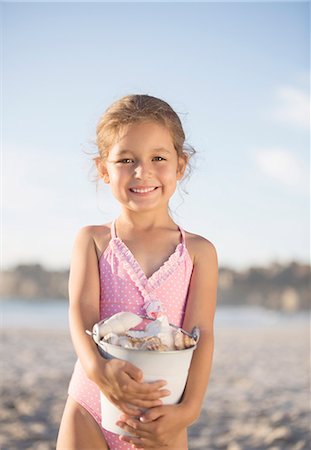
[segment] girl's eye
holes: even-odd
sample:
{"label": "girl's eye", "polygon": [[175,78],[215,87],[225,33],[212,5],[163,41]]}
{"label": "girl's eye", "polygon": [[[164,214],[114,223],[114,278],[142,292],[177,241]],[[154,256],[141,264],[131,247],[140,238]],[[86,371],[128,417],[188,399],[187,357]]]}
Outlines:
{"label": "girl's eye", "polygon": [[[117,163],[122,164],[129,164],[134,162],[134,160],[130,158],[124,158],[118,161],[117,162]],[[164,158],[160,156],[156,156],[151,159],[154,161],[165,161],[165,158]]]}
{"label": "girl's eye", "polygon": [[125,158],[117,162],[124,164],[128,164],[132,162],[133,162],[133,160],[129,158]]}
{"label": "girl's eye", "polygon": [[154,160],[159,161],[165,161],[165,158],[164,158],[160,156],[157,156],[153,158]]}

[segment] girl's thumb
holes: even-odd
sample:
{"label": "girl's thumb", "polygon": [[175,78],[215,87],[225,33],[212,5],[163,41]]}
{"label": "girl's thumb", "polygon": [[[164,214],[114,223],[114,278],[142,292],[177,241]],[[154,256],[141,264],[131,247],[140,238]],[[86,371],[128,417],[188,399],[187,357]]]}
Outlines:
{"label": "girl's thumb", "polygon": [[127,363],[126,370],[127,374],[133,379],[138,382],[142,381],[143,379],[143,373],[140,369],[129,363]]}
{"label": "girl's thumb", "polygon": [[157,419],[161,416],[161,409],[156,407],[152,407],[154,408],[151,408],[147,411],[139,418],[140,422],[145,423],[147,423],[153,421]]}

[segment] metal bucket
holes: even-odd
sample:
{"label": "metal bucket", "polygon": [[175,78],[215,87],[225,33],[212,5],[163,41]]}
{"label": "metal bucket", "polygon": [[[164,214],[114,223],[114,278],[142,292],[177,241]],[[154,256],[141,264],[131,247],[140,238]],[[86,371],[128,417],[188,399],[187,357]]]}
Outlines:
{"label": "metal bucket", "polygon": [[[188,373],[193,353],[197,345],[186,349],[160,352],[156,351],[145,351],[133,349],[128,349],[101,341],[98,344],[101,355],[107,359],[116,358],[128,361],[143,371],[145,383],[160,380],[166,380],[168,384],[164,387],[171,392],[170,396],[162,398],[163,404],[175,404],[179,402],[182,396],[187,381]],[[123,413],[101,392],[100,397],[101,403],[102,427],[108,431],[122,435],[127,435],[127,433],[115,424]]]}

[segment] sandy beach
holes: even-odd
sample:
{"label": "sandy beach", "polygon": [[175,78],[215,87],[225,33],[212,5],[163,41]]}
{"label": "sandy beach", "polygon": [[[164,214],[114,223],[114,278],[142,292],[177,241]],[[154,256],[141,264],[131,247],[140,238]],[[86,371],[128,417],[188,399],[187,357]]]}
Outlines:
{"label": "sandy beach", "polygon": [[[230,326],[217,329],[213,368],[205,403],[200,419],[189,429],[189,449],[212,450],[220,449],[233,450],[267,449],[272,450],[301,450],[311,448],[310,425],[309,331],[307,322],[299,323],[289,321],[286,326],[282,324],[242,328]],[[0,450],[54,450],[60,420],[66,397],[68,383],[75,359],[74,353],[68,332],[63,330],[13,330],[3,329],[1,337],[1,421]]]}

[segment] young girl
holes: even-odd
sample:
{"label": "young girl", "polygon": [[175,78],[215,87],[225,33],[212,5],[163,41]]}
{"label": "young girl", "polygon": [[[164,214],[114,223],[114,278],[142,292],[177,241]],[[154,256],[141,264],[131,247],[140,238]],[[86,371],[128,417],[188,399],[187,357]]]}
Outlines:
{"label": "young girl", "polygon": [[[79,231],[75,242],[70,272],[69,287],[70,306],[69,311],[71,335],[78,358],[69,387],[69,393],[60,428],[57,445],[57,450],[108,449],[113,450],[134,448],[187,449],[187,429],[199,416],[211,369],[214,344],[213,325],[216,303],[218,268],[216,250],[211,242],[200,236],[185,231],[175,223],[169,213],[169,201],[187,168],[190,152],[184,144],[185,137],[179,117],[166,102],[148,95],[130,95],[117,100],[105,113],[97,126],[97,143],[99,154],[95,159],[99,176],[110,186],[114,196],[121,206],[121,213],[112,223],[98,226],[86,226]],[[169,321],[190,331],[197,325],[201,331],[199,343],[193,355],[186,387],[181,402],[175,405],[162,405],[162,399],[169,394],[165,386],[165,380],[148,383],[144,382],[142,371],[130,363],[118,359],[107,360],[100,356],[95,344],[85,331],[101,320],[121,311],[129,311],[142,315],[147,315],[156,303],[168,317]],[[100,390],[121,410],[118,425],[133,436],[119,436],[101,428]]]}

